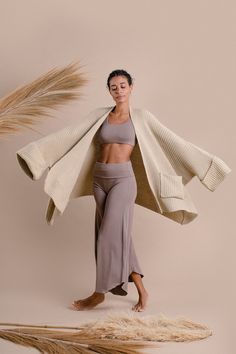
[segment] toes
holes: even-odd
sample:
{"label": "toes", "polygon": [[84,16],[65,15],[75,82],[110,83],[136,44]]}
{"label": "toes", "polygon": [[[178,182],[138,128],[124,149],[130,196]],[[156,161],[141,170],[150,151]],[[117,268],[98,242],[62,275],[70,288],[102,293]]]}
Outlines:
{"label": "toes", "polygon": [[136,304],[132,309],[135,311],[138,311],[138,308]]}
{"label": "toes", "polygon": [[133,310],[137,312],[143,312],[144,310],[143,306],[142,308],[141,305],[137,304],[133,306],[132,309]]}
{"label": "toes", "polygon": [[72,305],[76,307],[80,305],[80,303],[78,302],[74,302]]}
{"label": "toes", "polygon": [[72,304],[75,308],[79,308],[80,307],[80,303],[78,302],[73,302],[73,304]]}

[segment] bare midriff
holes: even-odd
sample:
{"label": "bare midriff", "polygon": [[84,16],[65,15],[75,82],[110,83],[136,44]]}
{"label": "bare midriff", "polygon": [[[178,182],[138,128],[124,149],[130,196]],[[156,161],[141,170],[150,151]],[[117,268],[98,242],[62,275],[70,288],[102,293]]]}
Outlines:
{"label": "bare midriff", "polygon": [[133,146],[128,144],[112,143],[106,143],[100,145],[100,155],[98,160],[99,162],[108,163],[117,163],[124,162],[130,160],[130,158],[133,148]]}
{"label": "bare midriff", "polygon": [[[121,143],[104,143],[100,145],[100,153],[99,157],[97,161],[99,162],[106,163],[119,163],[129,161],[130,159],[131,154],[134,147],[133,145]],[[112,115],[109,114],[108,118],[109,120],[109,124],[118,124],[122,123],[128,119],[127,117],[118,123],[113,123],[112,119]]]}

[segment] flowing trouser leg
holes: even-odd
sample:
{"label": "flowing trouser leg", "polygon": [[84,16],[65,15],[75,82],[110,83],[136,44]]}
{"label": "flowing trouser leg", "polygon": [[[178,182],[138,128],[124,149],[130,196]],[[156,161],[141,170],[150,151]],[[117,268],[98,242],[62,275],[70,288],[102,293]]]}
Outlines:
{"label": "flowing trouser leg", "polygon": [[132,281],[130,274],[134,271],[138,273],[143,277],[142,271],[136,256],[131,236],[131,232],[133,221],[133,216],[134,204],[137,192],[137,187],[134,175],[125,176],[113,178],[94,177],[94,195],[96,202],[95,231],[95,246],[96,268],[96,291],[104,293],[109,291],[117,295],[127,295],[128,282]]}
{"label": "flowing trouser leg", "polygon": [[94,231],[95,235],[95,242],[94,246],[95,250],[95,259],[97,263],[97,243],[99,232],[100,227],[102,220],[104,209],[105,204],[106,194],[103,190],[99,184],[94,182],[94,195],[96,200],[95,219]]}

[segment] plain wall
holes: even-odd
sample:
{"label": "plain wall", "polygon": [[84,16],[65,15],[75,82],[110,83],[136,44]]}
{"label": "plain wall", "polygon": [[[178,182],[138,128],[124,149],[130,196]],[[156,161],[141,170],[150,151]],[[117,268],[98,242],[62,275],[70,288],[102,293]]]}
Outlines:
{"label": "plain wall", "polygon": [[[73,60],[80,60],[90,81],[83,89],[83,98],[54,112],[55,119],[44,118],[35,128],[42,134],[46,135],[78,120],[92,109],[100,106],[113,105],[113,101],[106,87],[106,80],[112,70],[120,68],[127,70],[135,79],[130,103],[135,107],[146,108],[156,115],[162,123],[186,139],[221,158],[231,167],[232,171],[214,193],[210,191],[195,177],[187,187],[200,214],[192,223],[182,226],[160,215],[136,205],[132,233],[137,254],[144,273],[143,281],[151,295],[150,304],[155,305],[156,301],[166,300],[164,309],[158,304],[158,310],[180,309],[184,313],[199,315],[198,322],[205,321],[204,313],[214,313],[219,323],[224,321],[225,342],[220,340],[213,353],[231,353],[232,338],[229,334],[233,325],[232,313],[235,309],[235,275],[235,208],[233,200],[235,193],[235,81],[235,3],[231,1],[187,0],[101,1],[49,0],[45,1],[27,0],[16,1],[10,0],[0,4],[1,98],[17,87],[33,80],[53,67],[66,65]],[[16,151],[28,143],[41,137],[39,133],[23,129],[19,134],[0,140],[1,175],[0,192],[1,238],[0,263],[2,320],[14,320],[14,314],[4,302],[8,296],[40,292],[57,296],[85,297],[95,289],[95,263],[93,250],[95,201],[92,197],[84,197],[71,202],[62,216],[56,219],[54,227],[48,226],[44,220],[48,197],[43,190],[45,175],[38,181],[31,181],[21,169],[16,159]]]}

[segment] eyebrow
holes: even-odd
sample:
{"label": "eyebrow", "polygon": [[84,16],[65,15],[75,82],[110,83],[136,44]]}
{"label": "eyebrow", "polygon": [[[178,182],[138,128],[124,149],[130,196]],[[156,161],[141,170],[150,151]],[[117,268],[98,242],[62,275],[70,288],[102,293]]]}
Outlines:
{"label": "eyebrow", "polygon": [[[122,82],[119,84],[123,84],[127,82]],[[111,88],[113,86],[117,86],[114,84],[112,86],[111,84]]]}

